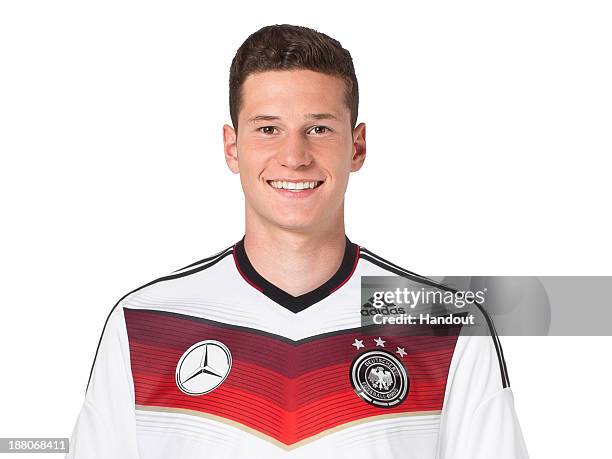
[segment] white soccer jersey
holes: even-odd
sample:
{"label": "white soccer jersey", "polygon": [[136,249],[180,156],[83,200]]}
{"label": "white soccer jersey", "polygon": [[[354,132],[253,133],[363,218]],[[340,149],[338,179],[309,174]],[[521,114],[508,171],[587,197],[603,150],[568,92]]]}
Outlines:
{"label": "white soccer jersey", "polygon": [[405,327],[361,326],[361,276],[402,276],[417,286],[427,280],[385,260],[346,238],[345,254],[339,269],[327,282],[312,291],[294,298],[256,273],[246,254],[243,239],[222,251],[128,293],[112,309],[103,330],[88,383],[84,403],[71,436],[69,458],[101,459],[336,458],[359,459],[390,458],[417,459],[515,459],[528,457],[515,412],[513,398],[499,341],[493,330],[490,336],[402,334]]}

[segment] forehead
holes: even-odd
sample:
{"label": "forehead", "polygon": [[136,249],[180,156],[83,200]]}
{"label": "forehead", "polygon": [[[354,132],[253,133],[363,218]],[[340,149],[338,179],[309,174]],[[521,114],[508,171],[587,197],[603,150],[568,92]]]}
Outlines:
{"label": "forehead", "polygon": [[258,112],[278,112],[291,110],[297,112],[325,111],[333,114],[340,118],[347,118],[351,115],[345,101],[346,84],[341,77],[329,75],[309,70],[300,69],[296,70],[267,71],[250,74],[245,80],[241,89],[241,102],[240,117],[249,116]]}

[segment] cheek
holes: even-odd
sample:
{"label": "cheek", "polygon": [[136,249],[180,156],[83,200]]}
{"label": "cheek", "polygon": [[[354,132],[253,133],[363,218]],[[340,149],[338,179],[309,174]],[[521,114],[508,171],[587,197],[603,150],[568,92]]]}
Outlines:
{"label": "cheek", "polygon": [[338,192],[344,194],[348,186],[351,168],[352,165],[350,157],[346,156],[341,159],[336,166],[336,172],[335,179]]}
{"label": "cheek", "polygon": [[243,180],[252,181],[258,179],[264,167],[265,161],[262,154],[258,154],[257,150],[249,147],[242,146],[238,151],[238,164],[240,171]]}
{"label": "cheek", "polygon": [[238,158],[239,164],[244,165],[251,173],[258,168],[260,169],[257,173],[261,172],[273,154],[275,150],[271,142],[264,142],[259,139],[253,139],[245,136],[244,140],[238,144]]}
{"label": "cheek", "polygon": [[333,160],[327,162],[326,168],[334,180],[334,181],[342,183],[348,180],[351,168],[351,160],[349,156],[344,154],[339,154],[335,156],[334,155]]}

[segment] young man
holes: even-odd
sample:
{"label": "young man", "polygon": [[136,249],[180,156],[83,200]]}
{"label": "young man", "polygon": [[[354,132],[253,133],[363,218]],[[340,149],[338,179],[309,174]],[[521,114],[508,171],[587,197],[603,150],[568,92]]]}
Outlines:
{"label": "young man", "polygon": [[361,276],[400,276],[416,286],[441,287],[380,257],[349,239],[344,232],[344,201],[349,175],[362,167],[366,152],[365,123],[357,124],[358,87],[350,54],[330,37],[303,27],[283,25],[265,27],[250,36],[238,50],[230,69],[230,110],[233,126],[223,126],[225,159],[232,172],[239,173],[245,197],[246,225],[244,237],[222,251],[136,289],[122,298],[108,316],[93,364],[83,407],[72,435],[69,458],[167,458],[399,458],[482,459],[527,457],[498,340],[493,331],[490,336],[417,336],[380,327],[361,327]]}

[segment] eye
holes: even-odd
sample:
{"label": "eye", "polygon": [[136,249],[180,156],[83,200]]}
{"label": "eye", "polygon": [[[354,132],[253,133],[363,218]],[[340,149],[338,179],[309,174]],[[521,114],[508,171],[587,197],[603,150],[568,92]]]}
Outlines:
{"label": "eye", "polygon": [[318,125],[319,126],[314,126],[311,130],[311,132],[313,132],[316,134],[324,134],[331,131],[331,129],[326,126]]}
{"label": "eye", "polygon": [[257,130],[267,135],[269,135],[273,134],[275,129],[277,129],[273,126],[264,126],[260,128]]}

